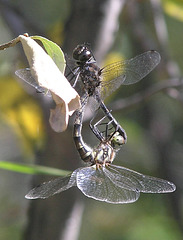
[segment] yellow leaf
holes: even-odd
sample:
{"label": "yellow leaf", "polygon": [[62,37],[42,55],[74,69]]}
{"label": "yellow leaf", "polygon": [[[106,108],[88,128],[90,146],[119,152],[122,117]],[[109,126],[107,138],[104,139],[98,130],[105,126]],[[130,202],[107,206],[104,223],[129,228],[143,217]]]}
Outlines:
{"label": "yellow leaf", "polygon": [[0,109],[1,117],[6,124],[10,125],[21,141],[19,142],[22,144],[26,154],[29,155],[33,153],[35,146],[37,149],[42,147],[44,143],[45,135],[44,124],[42,116],[42,111],[37,102],[28,95],[25,92],[15,80],[14,78],[7,76],[9,77],[3,77],[0,82]]}
{"label": "yellow leaf", "polygon": [[165,12],[170,16],[180,21],[183,21],[183,1],[177,1],[167,0],[163,0],[163,7]]}

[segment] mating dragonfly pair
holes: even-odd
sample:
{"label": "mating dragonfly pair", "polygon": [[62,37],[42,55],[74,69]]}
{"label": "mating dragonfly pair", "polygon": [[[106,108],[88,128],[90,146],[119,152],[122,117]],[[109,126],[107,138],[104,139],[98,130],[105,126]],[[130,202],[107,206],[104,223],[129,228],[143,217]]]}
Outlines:
{"label": "mating dragonfly pair", "polygon": [[[144,175],[121,166],[117,166],[112,164],[117,152],[122,145],[126,143],[127,137],[125,132],[104,104],[103,99],[117,89],[122,84],[126,85],[133,84],[141,80],[159,64],[160,60],[160,56],[158,52],[154,51],[148,51],[132,59],[111,64],[101,69],[97,65],[94,57],[87,45],[83,44],[76,47],[73,52],[73,57],[76,61],[76,67],[67,76],[68,79],[71,74],[71,81],[74,77],[74,82],[73,86],[77,85],[77,81],[82,80],[84,92],[81,97],[81,108],[76,111],[76,116],[74,124],[74,132],[73,136],[76,147],[82,160],[88,163],[89,166],[76,169],[73,173],[68,176],[57,178],[54,180],[44,183],[30,191],[25,197],[29,199],[46,198],[75,186],[76,186],[87,196],[98,200],[116,204],[121,203],[128,203],[136,201],[140,197],[140,192],[149,193],[162,193],[173,192],[176,188],[174,184],[168,181]],[[94,125],[90,122],[90,127],[92,131],[100,141],[99,145],[92,149],[83,141],[82,134],[82,125],[85,107],[89,97],[94,97],[99,106],[104,113],[104,117]],[[24,71],[19,70],[15,73],[25,81],[32,85],[40,91],[42,90],[29,75],[28,78]],[[104,124],[105,132],[99,129],[101,124]],[[103,123],[104,118],[109,120]]]}

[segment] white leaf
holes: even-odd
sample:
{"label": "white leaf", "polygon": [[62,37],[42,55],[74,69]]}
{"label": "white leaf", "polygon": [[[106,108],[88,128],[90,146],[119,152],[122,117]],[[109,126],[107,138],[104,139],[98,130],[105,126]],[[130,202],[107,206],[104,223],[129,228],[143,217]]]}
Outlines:
{"label": "white leaf", "polygon": [[18,37],[21,42],[23,46],[24,51],[28,60],[32,75],[39,85],[49,90],[52,94],[53,99],[56,104],[56,108],[53,110],[51,110],[50,123],[53,129],[58,132],[64,131],[66,128],[68,123],[69,115],[72,115],[73,112],[80,107],[80,98],[78,94],[65,77],[60,71],[52,59],[43,49],[38,43],[29,37],[22,35]]}

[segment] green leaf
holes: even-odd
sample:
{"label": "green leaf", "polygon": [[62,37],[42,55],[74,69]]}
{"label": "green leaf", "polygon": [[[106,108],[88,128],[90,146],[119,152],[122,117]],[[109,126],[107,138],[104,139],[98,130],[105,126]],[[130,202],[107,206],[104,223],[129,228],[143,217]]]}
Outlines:
{"label": "green leaf", "polygon": [[0,168],[3,169],[16,172],[27,174],[43,174],[48,175],[61,176],[65,176],[72,172],[64,170],[48,167],[38,165],[34,165],[22,164],[14,163],[6,161],[0,161]]}
{"label": "green leaf", "polygon": [[39,36],[31,36],[32,39],[41,41],[41,42],[43,45],[45,49],[48,54],[53,60],[62,73],[64,74],[66,62],[65,59],[64,54],[60,47],[55,43],[43,37]]}

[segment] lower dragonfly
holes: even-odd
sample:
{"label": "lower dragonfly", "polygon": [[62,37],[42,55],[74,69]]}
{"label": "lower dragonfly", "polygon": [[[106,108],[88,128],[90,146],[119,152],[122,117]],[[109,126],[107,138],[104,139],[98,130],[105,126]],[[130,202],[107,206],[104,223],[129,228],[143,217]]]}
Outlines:
{"label": "lower dragonfly", "polygon": [[96,133],[97,137],[100,141],[99,145],[92,149],[83,141],[81,133],[82,125],[83,109],[79,109],[77,113],[74,128],[74,140],[79,153],[83,160],[89,163],[90,166],[78,168],[69,175],[65,177],[61,177],[42,184],[31,190],[25,197],[28,199],[47,198],[55,194],[57,194],[74,186],[77,186],[81,191],[86,196],[97,200],[115,204],[120,204],[129,203],[137,201],[140,195],[140,192],[145,193],[166,193],[175,191],[176,187],[173,183],[165,180],[141,174],[125,167],[113,165],[112,163],[115,158],[117,152],[124,143],[124,137],[119,133],[117,127],[110,135],[108,132],[110,124],[106,123],[106,129],[104,134],[98,130],[97,124],[100,124],[100,121],[92,127],[93,132]]}

